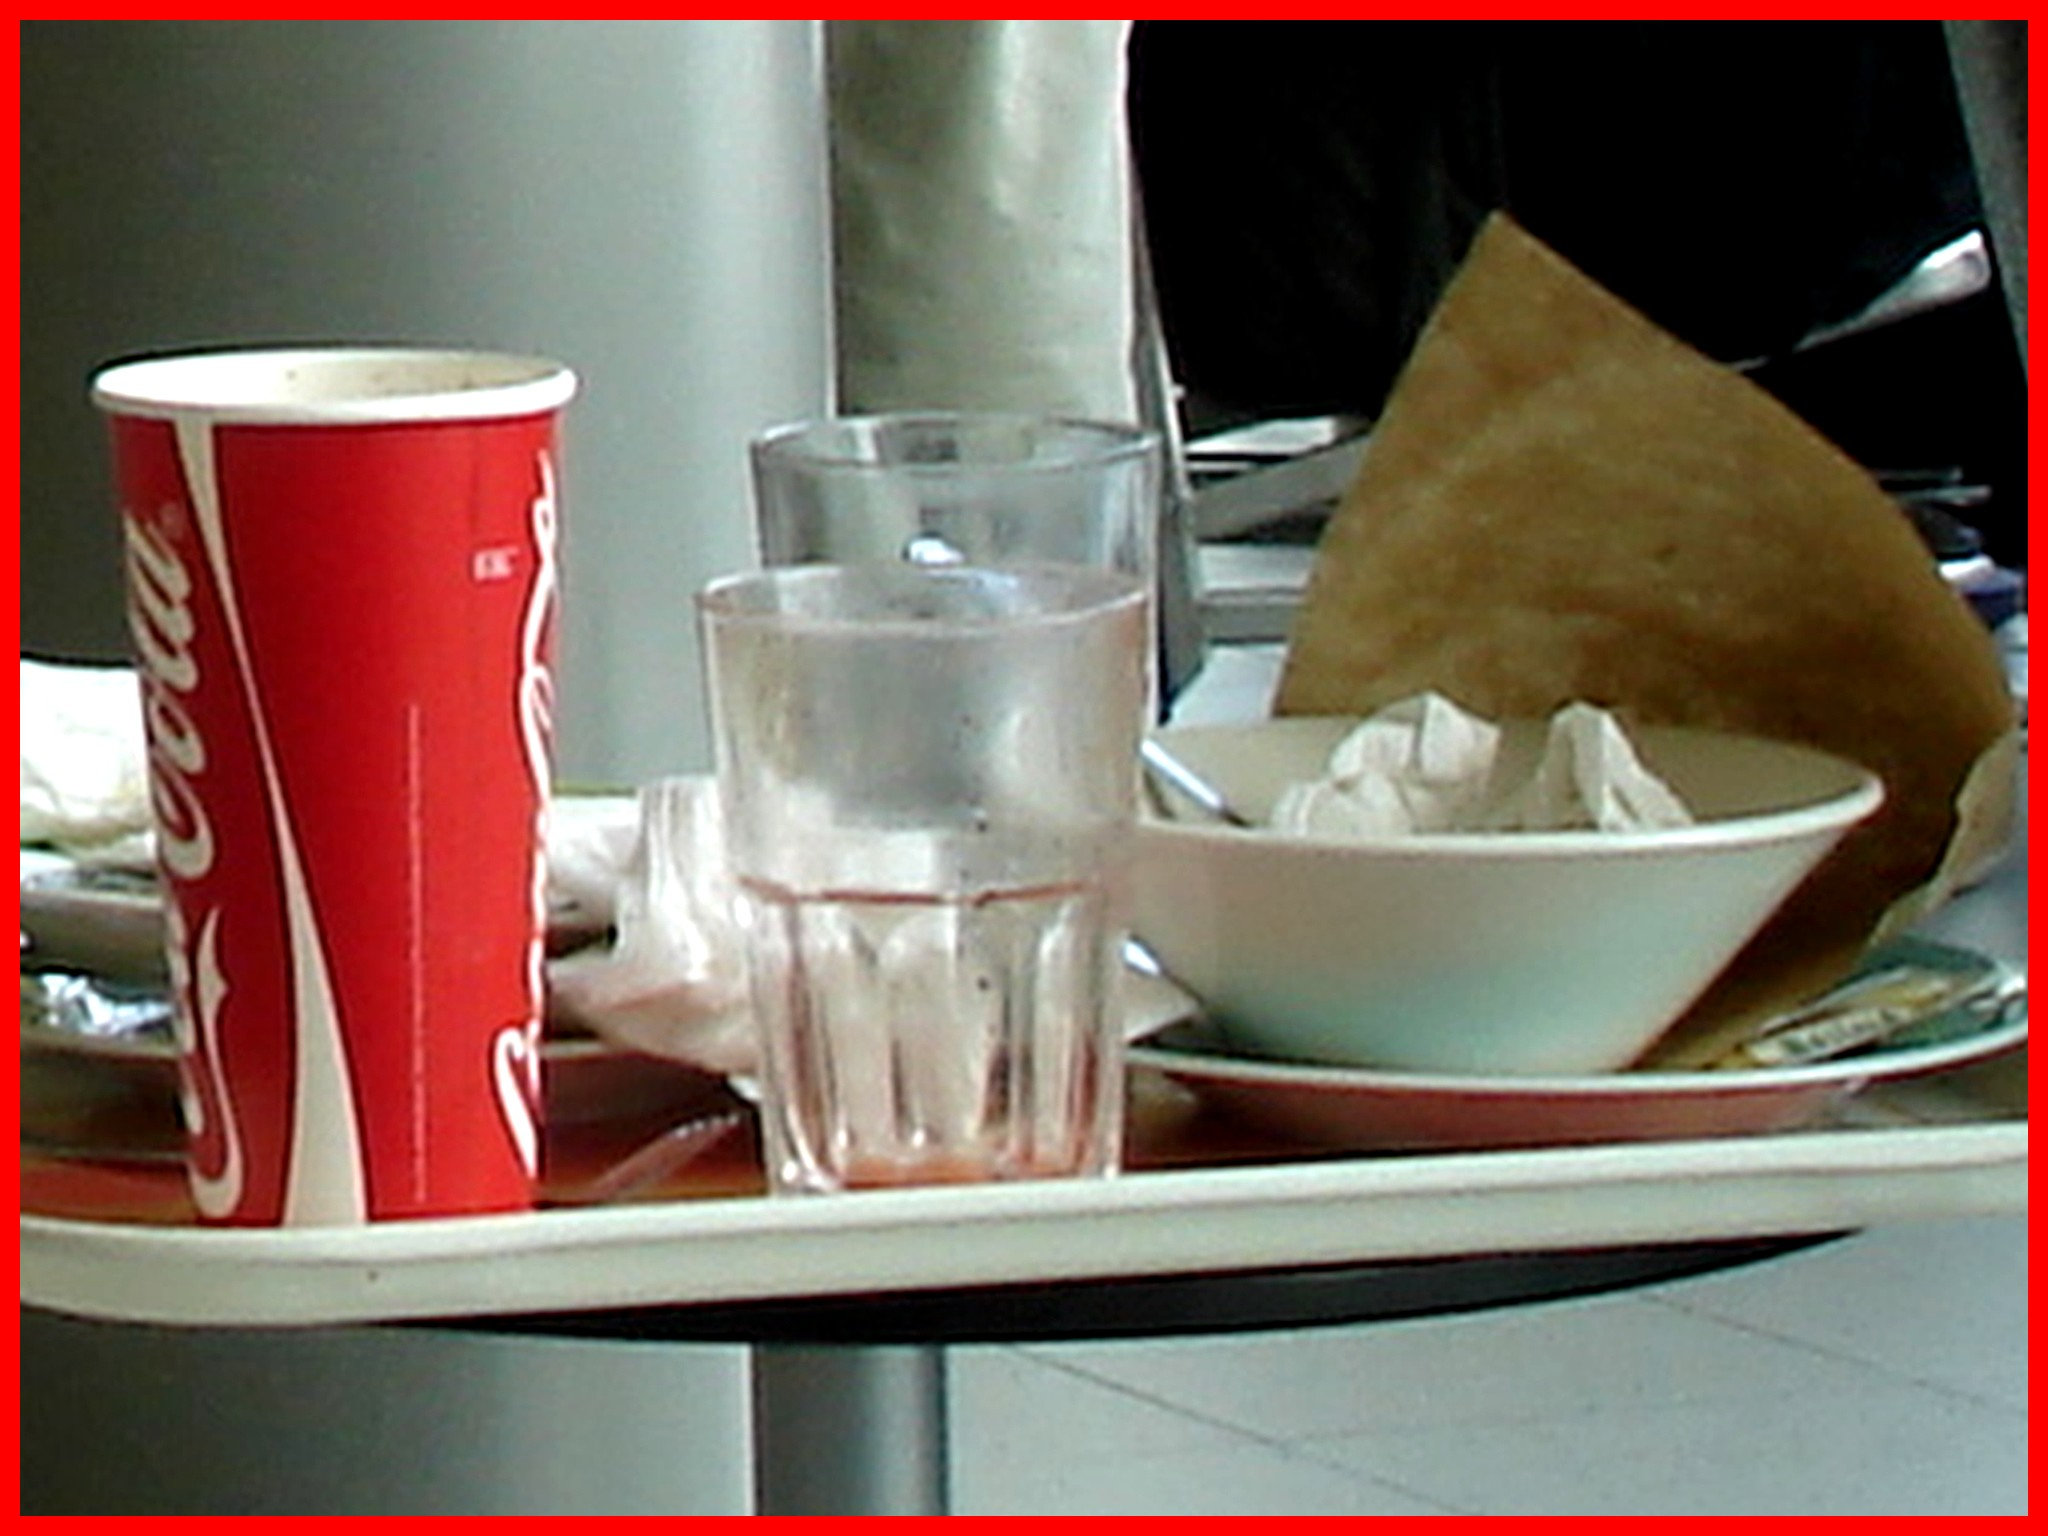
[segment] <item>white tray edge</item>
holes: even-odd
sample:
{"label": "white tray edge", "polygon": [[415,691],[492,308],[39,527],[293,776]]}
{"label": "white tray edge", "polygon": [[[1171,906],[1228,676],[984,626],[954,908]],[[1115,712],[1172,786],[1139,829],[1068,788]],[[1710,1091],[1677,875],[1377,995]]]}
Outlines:
{"label": "white tray edge", "polygon": [[289,1326],[579,1311],[1349,1263],[1835,1231],[1913,1219],[2020,1212],[2026,1208],[2026,1121],[2011,1121],[1531,1151],[1470,1153],[1148,1173],[1101,1181],[863,1192],[853,1196],[713,1200],[319,1229],[191,1229],[20,1217],[21,1301],[27,1305],[105,1320],[205,1326]]}

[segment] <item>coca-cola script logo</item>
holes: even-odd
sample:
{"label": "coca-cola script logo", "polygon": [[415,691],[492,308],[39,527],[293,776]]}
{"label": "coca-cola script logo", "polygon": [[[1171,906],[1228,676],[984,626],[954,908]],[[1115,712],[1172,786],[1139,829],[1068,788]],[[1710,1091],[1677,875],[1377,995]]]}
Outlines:
{"label": "coca-cola script logo", "polygon": [[[214,1218],[231,1212],[241,1200],[245,1169],[241,1132],[221,1061],[220,1012],[229,988],[218,951],[219,911],[191,895],[191,884],[211,873],[216,857],[215,837],[197,784],[208,765],[207,745],[187,703],[201,681],[191,573],[168,532],[176,509],[165,508],[157,526],[136,515],[124,519],[129,625],[137,653],[147,731],[149,774],[159,861],[173,881],[167,908],[167,951],[179,1061],[180,1096],[191,1146],[190,1183],[200,1213]],[[218,1147],[211,1133],[218,1112]],[[185,909],[189,900],[198,910],[196,917]]]}
{"label": "coca-cola script logo", "polygon": [[540,491],[530,504],[530,526],[536,553],[534,576],[522,615],[517,711],[521,742],[534,793],[535,821],[529,884],[532,919],[526,957],[527,995],[536,1009],[528,1018],[501,1027],[493,1043],[493,1075],[501,1117],[529,1177],[539,1175],[539,1117],[542,1091],[538,1003],[543,994],[544,930],[547,914],[546,816],[550,786],[549,762],[553,720],[553,682],[547,644],[558,584],[555,550],[558,513],[554,471],[547,452],[538,454]]}

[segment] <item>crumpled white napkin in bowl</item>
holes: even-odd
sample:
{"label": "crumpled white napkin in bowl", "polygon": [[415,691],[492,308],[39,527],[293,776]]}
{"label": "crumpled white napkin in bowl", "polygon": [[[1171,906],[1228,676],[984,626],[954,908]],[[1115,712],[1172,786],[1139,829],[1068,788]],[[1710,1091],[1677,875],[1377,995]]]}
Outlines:
{"label": "crumpled white napkin in bowl", "polygon": [[1636,831],[1687,826],[1694,818],[1675,792],[1644,765],[1619,720],[1610,712],[1584,702],[1567,704],[1550,718],[1541,757],[1525,776],[1502,782],[1495,769],[1502,736],[1500,727],[1432,691],[1391,704],[1363,721],[1337,744],[1321,777],[1291,784],[1281,794],[1270,819],[1275,830],[1299,836],[1367,840],[1406,834],[1564,830]]}

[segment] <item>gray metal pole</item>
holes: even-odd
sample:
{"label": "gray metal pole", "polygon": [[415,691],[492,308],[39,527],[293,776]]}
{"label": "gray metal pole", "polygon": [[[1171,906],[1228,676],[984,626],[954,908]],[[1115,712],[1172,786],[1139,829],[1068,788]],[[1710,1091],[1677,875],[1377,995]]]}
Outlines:
{"label": "gray metal pole", "polygon": [[755,1512],[760,1515],[943,1515],[949,1513],[946,1365],[944,1346],[824,1346],[758,1345],[751,1350]]}
{"label": "gray metal pole", "polygon": [[2026,290],[2027,264],[2027,25],[2026,21],[1950,20],[1944,23],[1966,131],[1976,169],[1984,210],[2024,368],[2027,360]]}

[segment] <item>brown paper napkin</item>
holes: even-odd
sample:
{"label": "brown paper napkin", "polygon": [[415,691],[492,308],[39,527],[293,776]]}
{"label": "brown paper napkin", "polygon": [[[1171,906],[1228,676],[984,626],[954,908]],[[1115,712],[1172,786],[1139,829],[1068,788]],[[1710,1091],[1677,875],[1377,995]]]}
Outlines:
{"label": "brown paper napkin", "polygon": [[1431,688],[1488,717],[1543,716],[1571,700],[1591,700],[1637,721],[1705,726],[1809,743],[1868,765],[1886,780],[1887,805],[1816,872],[1652,1056],[1668,1065],[1699,1059],[1749,1018],[1838,978],[1897,908],[1910,916],[1939,900],[1961,868],[2002,839],[2010,807],[2013,705],[1990,637],[1940,577],[1909,521],[1864,471],[1743,376],[1698,354],[1587,279],[1502,214],[1484,227],[1396,385],[1358,475],[1323,536],[1275,699],[1276,712],[1362,714]]}

